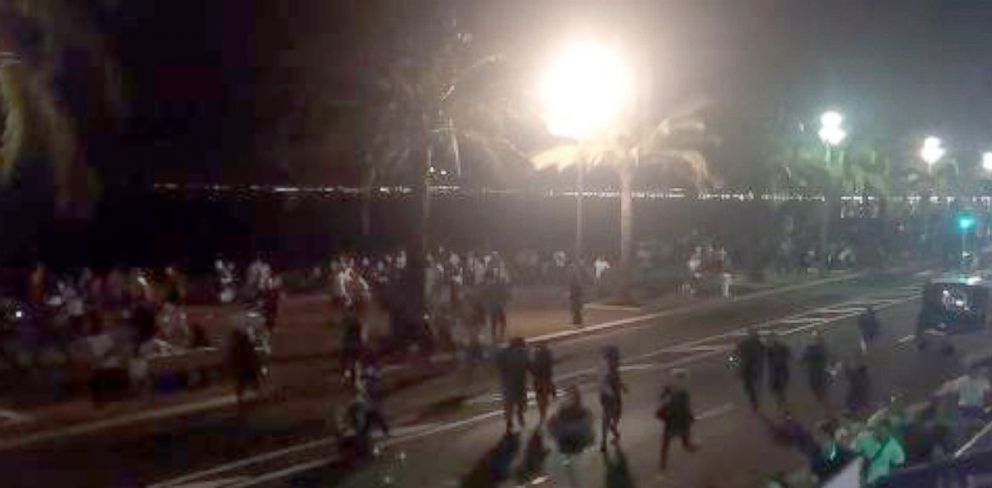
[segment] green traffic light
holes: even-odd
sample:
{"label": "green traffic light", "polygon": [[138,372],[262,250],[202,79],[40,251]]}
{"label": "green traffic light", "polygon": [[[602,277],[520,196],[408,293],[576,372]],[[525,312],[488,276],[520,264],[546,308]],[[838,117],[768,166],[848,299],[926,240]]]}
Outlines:
{"label": "green traffic light", "polygon": [[958,225],[959,229],[963,231],[967,231],[975,225],[976,221],[974,217],[970,215],[962,215],[958,217]]}

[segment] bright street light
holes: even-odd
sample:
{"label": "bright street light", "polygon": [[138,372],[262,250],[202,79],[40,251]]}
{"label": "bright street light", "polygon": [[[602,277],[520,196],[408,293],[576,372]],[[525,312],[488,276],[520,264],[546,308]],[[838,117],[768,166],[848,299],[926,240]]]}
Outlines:
{"label": "bright street light", "polygon": [[541,82],[540,91],[544,111],[543,116],[550,132],[556,135],[577,139],[584,139],[605,128],[614,121],[629,100],[631,92],[631,77],[627,68],[614,49],[598,42],[584,42],[571,45],[548,68]]}
{"label": "bright street light", "polygon": [[[548,67],[540,84],[540,93],[543,106],[543,117],[549,131],[556,135],[579,141],[590,138],[608,128],[620,114],[630,100],[632,89],[632,78],[627,68],[614,49],[604,44],[593,42],[582,42],[571,45]],[[583,205],[585,161],[579,161],[577,166],[575,259],[581,259],[583,252]]]}
{"label": "bright street light", "polygon": [[831,147],[839,145],[846,138],[847,132],[841,126],[843,122],[843,117],[839,112],[833,111],[827,111],[820,116],[821,127],[818,133],[819,137],[824,144]]}
{"label": "bright street light", "polygon": [[981,165],[983,170],[987,172],[992,173],[992,152],[986,152],[982,154],[982,158]]}
{"label": "bright street light", "polygon": [[933,136],[929,136],[924,139],[923,145],[919,153],[921,158],[928,165],[928,170],[932,170],[933,166],[942,159],[946,152],[941,139]]}

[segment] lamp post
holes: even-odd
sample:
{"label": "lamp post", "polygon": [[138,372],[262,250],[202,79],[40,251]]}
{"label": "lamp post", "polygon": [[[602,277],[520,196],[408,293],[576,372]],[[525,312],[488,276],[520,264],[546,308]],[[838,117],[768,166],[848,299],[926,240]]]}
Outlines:
{"label": "lamp post", "polygon": [[933,168],[943,157],[946,153],[946,149],[942,146],[943,142],[939,137],[929,136],[925,138],[919,154],[921,158],[927,165],[928,174],[932,175]]}
{"label": "lamp post", "polygon": [[[831,110],[823,113],[820,118],[821,127],[817,134],[825,147],[825,164],[829,173],[833,165],[833,149],[841,144],[847,136],[847,132],[842,128],[843,117],[839,112]],[[828,235],[831,216],[831,206],[834,200],[839,198],[837,185],[828,180],[826,184],[823,204],[821,208],[822,214],[820,219],[819,244],[819,253],[821,264],[825,269],[827,262]],[[843,151],[839,159],[843,162]]]}
{"label": "lamp post", "polygon": [[[929,209],[930,198],[935,189],[933,183],[933,168],[943,157],[946,153],[942,140],[934,136],[927,136],[924,140],[921,148],[919,152],[920,157],[926,165],[929,178],[930,190],[926,202],[927,206],[922,208]],[[929,233],[930,225],[929,212],[923,212],[923,232],[925,252],[929,250],[931,241]]]}
{"label": "lamp post", "polygon": [[[543,117],[549,132],[557,136],[572,139],[581,147],[583,142],[602,135],[611,125],[627,103],[630,92],[630,78],[626,67],[614,49],[602,43],[588,41],[572,44],[548,67],[541,82],[540,91],[543,104]],[[575,258],[581,260],[583,235],[583,206],[585,159],[580,159],[577,165]]]}
{"label": "lamp post", "polygon": [[820,118],[821,127],[818,133],[819,138],[826,148],[826,160],[827,164],[832,164],[832,150],[845,140],[848,133],[842,128],[843,120],[843,116],[837,111],[831,110],[823,113]]}
{"label": "lamp post", "polygon": [[966,246],[966,242],[968,233],[976,225],[976,220],[974,216],[968,213],[959,215],[957,221],[959,230],[961,231],[961,251],[960,266],[962,271],[965,271],[967,257]]}

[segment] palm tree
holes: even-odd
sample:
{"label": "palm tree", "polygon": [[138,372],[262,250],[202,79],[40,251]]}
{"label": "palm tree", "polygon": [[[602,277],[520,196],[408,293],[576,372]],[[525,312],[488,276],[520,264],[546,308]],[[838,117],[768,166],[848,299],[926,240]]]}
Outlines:
{"label": "palm tree", "polygon": [[[30,161],[44,161],[50,164],[59,210],[66,210],[70,203],[85,201],[89,192],[89,178],[81,145],[90,118],[94,118],[93,113],[106,113],[112,117],[121,111],[120,84],[116,65],[107,53],[104,43],[87,16],[88,12],[61,0],[8,0],[0,3],[0,104],[3,138],[0,147],[0,180],[9,181],[17,168]],[[73,113],[67,94],[61,91],[57,78],[64,85],[66,79],[77,80],[81,77],[94,79],[100,90],[85,94],[99,102],[88,105],[91,113]],[[102,67],[91,73],[67,73],[61,61],[69,50],[85,53],[94,66]]]}
{"label": "palm tree", "polygon": [[830,149],[813,135],[806,132],[802,123],[797,123],[772,137],[780,139],[780,146],[786,150],[777,151],[771,163],[777,168],[786,186],[818,195],[824,199],[820,208],[818,237],[821,264],[826,265],[827,250],[830,239],[830,222],[837,209],[842,196],[846,193],[867,195],[872,192],[884,197],[891,190],[890,159],[886,154],[885,145],[868,138],[852,139],[845,145]]}
{"label": "palm tree", "polygon": [[618,297],[623,302],[631,302],[633,238],[633,181],[636,169],[644,164],[683,165],[688,168],[697,186],[711,179],[706,159],[699,149],[700,145],[712,140],[706,133],[706,126],[699,116],[700,104],[656,122],[639,121],[625,126],[619,126],[605,136],[581,141],[565,141],[534,155],[531,160],[537,169],[552,167],[560,169],[571,166],[592,166],[603,163],[612,165],[616,169],[621,186],[620,225],[620,261],[621,275]]}
{"label": "palm tree", "polygon": [[370,202],[373,186],[387,180],[398,180],[408,184],[414,199],[419,201],[414,218],[415,229],[407,246],[409,297],[415,313],[422,313],[425,305],[424,286],[424,262],[427,248],[430,195],[428,182],[431,168],[447,164],[456,175],[462,173],[462,153],[468,149],[480,151],[483,161],[502,164],[513,158],[525,159],[504,134],[503,127],[512,116],[507,100],[496,96],[478,96],[482,93],[489,95],[492,81],[491,68],[500,63],[502,57],[495,55],[474,56],[470,49],[471,36],[457,31],[452,21],[437,49],[431,50],[418,46],[419,57],[402,59],[377,74],[365,107],[367,132],[363,165],[365,202]]}

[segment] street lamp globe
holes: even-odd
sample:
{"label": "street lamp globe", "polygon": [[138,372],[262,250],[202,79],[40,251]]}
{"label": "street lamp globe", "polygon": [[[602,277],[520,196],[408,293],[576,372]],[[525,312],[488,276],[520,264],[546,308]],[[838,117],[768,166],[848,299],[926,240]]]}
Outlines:
{"label": "street lamp globe", "polygon": [[548,67],[540,84],[540,94],[543,105],[543,116],[549,131],[556,135],[577,139],[584,139],[604,129],[615,120],[629,100],[631,92],[631,78],[628,69],[615,50],[604,44],[590,41],[572,44]]}
{"label": "street lamp globe", "polygon": [[833,111],[827,111],[821,115],[820,119],[821,125],[818,135],[822,142],[831,147],[839,145],[846,138],[847,132],[841,126],[843,122],[843,117],[839,112]]}
{"label": "street lamp globe", "polygon": [[981,165],[983,170],[989,173],[992,173],[992,152],[984,152],[982,155]]}
{"label": "street lamp globe", "polygon": [[946,149],[942,145],[942,141],[939,137],[929,136],[924,139],[923,145],[920,151],[920,158],[927,164],[928,168],[932,168],[935,164],[941,160],[946,153]]}

